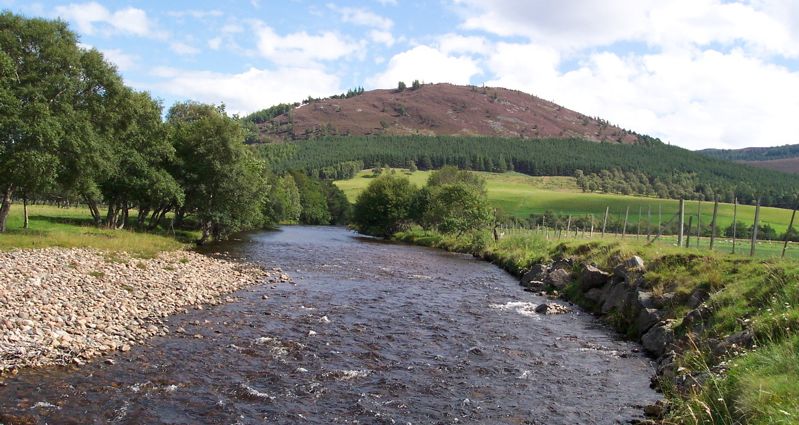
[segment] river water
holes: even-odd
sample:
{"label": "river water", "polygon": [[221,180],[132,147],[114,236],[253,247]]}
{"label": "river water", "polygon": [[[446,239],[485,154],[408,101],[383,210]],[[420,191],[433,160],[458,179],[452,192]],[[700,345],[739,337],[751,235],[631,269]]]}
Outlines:
{"label": "river water", "polygon": [[24,372],[0,385],[0,411],[26,424],[260,424],[264,423],[351,424],[613,424],[640,417],[641,407],[660,398],[648,386],[653,369],[649,360],[591,316],[577,312],[560,315],[536,315],[532,308],[547,300],[523,291],[513,277],[489,264],[467,256],[363,238],[342,228],[297,226],[248,236],[248,240],[214,247],[218,253],[283,268],[297,284],[264,285],[237,292],[232,303],[174,316],[167,323],[172,330],[182,327],[187,333],[173,333],[112,357],[114,365],[100,359],[81,367],[49,368]]}

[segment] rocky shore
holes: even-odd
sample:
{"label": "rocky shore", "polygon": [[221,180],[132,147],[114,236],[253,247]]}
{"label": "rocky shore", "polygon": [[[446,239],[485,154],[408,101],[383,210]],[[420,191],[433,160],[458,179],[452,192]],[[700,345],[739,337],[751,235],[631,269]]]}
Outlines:
{"label": "rocky shore", "polygon": [[81,364],[91,358],[118,350],[125,351],[153,336],[171,332],[162,321],[170,314],[226,301],[225,295],[238,289],[258,283],[288,281],[289,277],[277,269],[265,270],[257,266],[210,257],[187,251],[166,252],[153,259],[138,259],[125,254],[109,253],[86,249],[69,249],[51,248],[0,253],[0,375],[13,373],[22,368],[48,365]]}

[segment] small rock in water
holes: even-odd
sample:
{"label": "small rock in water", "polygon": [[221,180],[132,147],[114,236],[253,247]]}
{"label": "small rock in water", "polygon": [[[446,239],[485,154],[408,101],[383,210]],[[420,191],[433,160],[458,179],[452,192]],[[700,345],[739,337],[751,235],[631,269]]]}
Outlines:
{"label": "small rock in water", "polygon": [[114,365],[115,363],[116,362],[112,359],[108,358],[109,359],[105,359],[104,362],[109,365]]}
{"label": "small rock in water", "polygon": [[313,336],[317,335],[317,332],[316,332],[312,330],[311,330],[308,332],[308,336]]}
{"label": "small rock in water", "polygon": [[325,315],[320,318],[320,322],[325,323],[329,323],[331,322],[329,318]]}

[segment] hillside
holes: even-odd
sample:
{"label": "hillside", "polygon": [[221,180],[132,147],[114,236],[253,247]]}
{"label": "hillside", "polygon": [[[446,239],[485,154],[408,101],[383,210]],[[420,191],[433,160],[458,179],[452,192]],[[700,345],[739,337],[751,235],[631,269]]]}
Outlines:
{"label": "hillside", "polygon": [[705,149],[698,152],[704,155],[719,159],[727,160],[745,164],[756,167],[789,173],[799,174],[799,144],[772,147],[754,147],[730,150],[714,149]]}
{"label": "hillside", "polygon": [[599,118],[590,117],[526,93],[509,89],[443,84],[429,84],[400,91],[396,89],[367,91],[351,97],[329,98],[307,102],[258,125],[262,140],[292,140],[324,135],[448,135],[537,138],[576,138],[599,142],[636,143],[641,136],[613,125]]}

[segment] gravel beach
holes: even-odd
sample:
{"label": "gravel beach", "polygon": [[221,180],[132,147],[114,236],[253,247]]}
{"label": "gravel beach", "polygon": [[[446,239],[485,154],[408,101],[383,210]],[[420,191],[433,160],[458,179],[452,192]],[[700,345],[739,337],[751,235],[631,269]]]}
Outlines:
{"label": "gravel beach", "polygon": [[193,307],[223,302],[227,293],[261,282],[278,282],[290,279],[278,269],[265,270],[256,266],[214,258],[187,251],[166,252],[153,259],[140,259],[124,254],[82,249],[49,248],[0,253],[0,375],[14,373],[20,368],[73,363],[80,364],[93,357],[118,350],[126,351],[150,337],[170,332],[161,320],[173,313]]}

